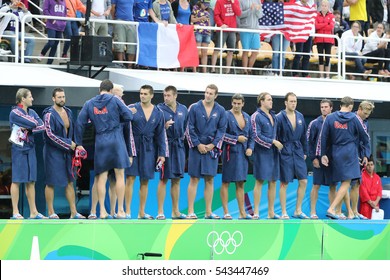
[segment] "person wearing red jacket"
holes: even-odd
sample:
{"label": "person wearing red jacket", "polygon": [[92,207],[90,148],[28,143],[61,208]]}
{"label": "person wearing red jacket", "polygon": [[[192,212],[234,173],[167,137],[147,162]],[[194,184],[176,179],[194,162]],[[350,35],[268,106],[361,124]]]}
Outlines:
{"label": "person wearing red jacket", "polygon": [[[320,78],[324,78],[324,74],[326,74],[326,78],[330,78],[330,59],[331,49],[334,44],[334,38],[316,36],[314,42],[317,46],[319,57],[319,64]],[[317,34],[324,34],[333,35],[334,30],[335,20],[334,15],[330,11],[329,2],[326,0],[321,1],[321,10],[316,17],[315,28]],[[324,52],[325,54],[325,65],[324,62]]]}
{"label": "person wearing red jacket", "polygon": [[[237,16],[241,15],[240,5],[238,0],[217,0],[215,5],[214,12],[214,16],[215,22],[218,27],[225,28],[237,28]],[[218,54],[226,42],[227,49],[228,49],[226,61],[226,74],[230,73],[230,67],[232,62],[233,56],[233,50],[236,44],[236,32],[222,31],[222,42],[220,32],[216,32],[216,36],[215,49],[212,56],[212,65],[211,72],[215,74],[215,66],[218,58]]]}
{"label": "person wearing red jacket", "polygon": [[382,196],[382,185],[381,180],[374,170],[375,169],[375,165],[371,157],[365,168],[362,172],[361,183],[359,191],[360,199],[360,207],[359,212],[363,215],[369,219],[371,219],[372,215],[372,210],[375,209],[378,213],[379,209],[379,202]]}

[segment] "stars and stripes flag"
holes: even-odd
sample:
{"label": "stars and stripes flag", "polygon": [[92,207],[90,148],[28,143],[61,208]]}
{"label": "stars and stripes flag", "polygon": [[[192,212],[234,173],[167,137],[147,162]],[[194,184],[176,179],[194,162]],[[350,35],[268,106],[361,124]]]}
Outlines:
{"label": "stars and stripes flag", "polygon": [[262,5],[263,17],[259,19],[260,29],[269,30],[281,31],[289,41],[296,43],[299,42],[305,42],[314,29],[315,21],[317,15],[317,11],[315,7],[304,6],[294,3],[271,3],[267,2]]}

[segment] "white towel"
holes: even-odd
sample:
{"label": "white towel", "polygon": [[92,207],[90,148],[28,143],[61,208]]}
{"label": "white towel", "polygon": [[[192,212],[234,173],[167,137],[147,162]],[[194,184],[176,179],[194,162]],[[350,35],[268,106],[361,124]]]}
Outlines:
{"label": "white towel", "polygon": [[372,209],[372,215],[371,219],[374,220],[383,220],[384,218],[384,211],[383,209],[379,209],[379,212],[378,212],[374,209]]}

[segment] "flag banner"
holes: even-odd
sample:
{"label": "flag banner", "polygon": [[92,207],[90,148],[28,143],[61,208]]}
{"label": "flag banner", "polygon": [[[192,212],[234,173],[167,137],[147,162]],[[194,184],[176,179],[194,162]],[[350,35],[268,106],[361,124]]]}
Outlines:
{"label": "flag banner", "polygon": [[315,6],[310,7],[301,5],[294,3],[267,3],[269,2],[263,4],[263,17],[259,21],[260,29],[281,31],[289,41],[296,43],[299,42],[305,42],[308,38],[314,29],[317,12]]}
{"label": "flag banner", "polygon": [[198,51],[197,49],[194,32],[194,27],[191,25],[183,25],[179,24],[166,26],[161,23],[144,23],[140,22],[138,26],[138,39],[139,45],[137,51],[137,64],[144,66],[159,68],[195,67],[199,65]]}
{"label": "flag banner", "polygon": [[20,127],[18,125],[14,124],[13,124],[10,137],[9,138],[9,142],[13,143],[21,147],[25,146],[24,145],[24,141],[23,140],[25,137],[24,133]]}

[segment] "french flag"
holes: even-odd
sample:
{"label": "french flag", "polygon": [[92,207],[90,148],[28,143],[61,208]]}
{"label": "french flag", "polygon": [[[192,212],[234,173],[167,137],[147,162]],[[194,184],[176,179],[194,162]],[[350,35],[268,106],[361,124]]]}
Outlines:
{"label": "french flag", "polygon": [[144,66],[159,68],[161,68],[195,67],[199,65],[199,58],[194,33],[194,27],[191,25],[183,25],[179,24],[166,26],[161,23],[146,23],[140,22],[138,26],[138,39],[139,45],[137,51],[137,64]]}

